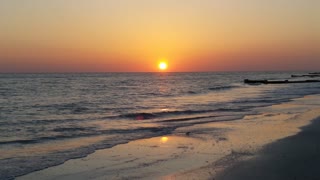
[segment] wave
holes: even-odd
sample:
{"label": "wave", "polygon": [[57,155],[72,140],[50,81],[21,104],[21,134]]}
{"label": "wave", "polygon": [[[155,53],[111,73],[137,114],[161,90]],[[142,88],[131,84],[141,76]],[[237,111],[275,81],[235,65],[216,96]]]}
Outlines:
{"label": "wave", "polygon": [[6,126],[27,125],[45,125],[57,123],[61,123],[70,122],[68,123],[75,122],[86,121],[90,120],[94,120],[94,118],[89,118],[85,119],[44,119],[32,120],[26,121],[28,120],[12,121],[7,122],[5,121],[0,123],[1,126]]}
{"label": "wave", "polygon": [[92,128],[75,127],[60,127],[58,128],[54,128],[53,130],[54,132],[58,132],[73,131],[71,132],[76,131],[84,131]]}
{"label": "wave", "polygon": [[193,91],[189,91],[186,93],[191,94],[197,94],[197,93]]}
{"label": "wave", "polygon": [[56,104],[44,105],[40,105],[38,104],[32,107],[33,108],[37,108],[42,109],[48,111],[59,111],[57,112],[61,113],[65,111],[70,112],[73,114],[77,114],[90,113],[90,109],[82,105],[87,104],[86,102],[78,102],[76,103],[72,103]]}
{"label": "wave", "polygon": [[160,112],[146,113],[143,112],[139,113],[134,113],[124,114],[119,116],[120,118],[124,118],[140,120],[152,119],[169,116],[186,115],[198,114],[205,113],[215,112],[217,110],[185,110],[183,111],[164,111]]}
{"label": "wave", "polygon": [[211,91],[216,91],[227,90],[235,88],[239,88],[240,86],[231,85],[229,86],[223,86],[211,87],[207,89]]}
{"label": "wave", "polygon": [[117,138],[109,139],[99,142],[95,144],[91,144],[87,146],[82,146],[78,148],[74,149],[70,149],[58,151],[43,155],[34,155],[30,154],[30,156],[20,156],[9,158],[4,159],[0,159],[0,165],[7,168],[0,168],[0,179],[15,179],[15,177],[24,175],[32,172],[61,164],[70,159],[81,158],[86,156],[92,153],[97,150],[101,149],[110,148],[117,145],[127,143],[134,140],[159,136],[171,133],[176,127],[168,127],[166,128],[143,128],[146,133],[139,133],[131,132],[131,135],[120,136]]}
{"label": "wave", "polygon": [[[158,122],[161,122],[184,122],[200,119],[215,118],[220,117],[218,118],[225,117],[233,117],[236,115],[218,115],[220,116],[216,115],[210,115],[206,116],[200,116],[185,118],[169,119],[163,120]],[[212,121],[216,122],[218,120],[214,119]]]}
{"label": "wave", "polygon": [[135,119],[140,120],[149,119],[153,119],[157,117],[158,116],[154,113],[130,113],[128,114],[121,115],[118,117],[124,118]]}
{"label": "wave", "polygon": [[291,97],[290,99],[288,98],[282,98],[266,97],[262,98],[264,99],[259,98],[261,99],[245,99],[234,101],[231,103],[237,104],[254,105],[257,103],[264,104],[278,104],[283,102],[287,102],[291,100]]}
{"label": "wave", "polygon": [[52,130],[47,132],[46,134],[50,135],[51,132],[59,132],[64,134],[62,134],[49,136],[44,136],[31,139],[21,139],[5,141],[0,141],[0,145],[21,144],[33,144],[57,140],[62,140],[76,138],[95,136],[102,135],[119,134],[126,135],[124,134],[141,133],[159,133],[159,132],[163,133],[167,133],[167,131],[175,127],[166,127],[166,128],[159,126],[161,127],[144,127],[132,129],[120,129],[102,130],[98,130],[92,127],[86,128],[80,128],[82,127],[74,128],[65,127],[63,128],[56,128]]}
{"label": "wave", "polygon": [[[100,120],[117,120],[121,119],[138,120],[149,120],[158,118],[162,118],[174,116],[188,115],[203,114],[222,112],[242,112],[247,110],[243,107],[239,108],[230,108],[224,107],[226,108],[217,108],[209,110],[188,110],[174,111],[148,112],[140,112],[124,114],[111,116],[97,117],[88,117],[81,119],[75,119],[77,118],[71,119],[41,119],[25,121],[21,120],[17,122],[13,121],[8,121],[0,122],[1,127],[2,126],[33,125],[46,125],[66,123],[66,122],[71,123],[83,122],[87,121]],[[70,128],[70,130],[74,131],[78,131],[83,129],[76,128],[72,127],[74,128]],[[69,129],[65,129],[61,128],[63,129],[57,129],[54,131],[60,131],[67,130]]]}
{"label": "wave", "polygon": [[[61,164],[70,159],[85,157],[87,155],[92,153],[96,150],[101,149],[110,148],[116,145],[121,144],[127,143],[133,140],[154,137],[172,133],[176,128],[198,124],[202,124],[211,122],[226,121],[230,121],[238,119],[241,119],[242,116],[236,116],[224,118],[216,119],[211,118],[209,117],[200,117],[204,119],[207,118],[207,120],[199,121],[188,122],[183,124],[177,125],[144,128],[140,128],[128,130],[113,130],[103,131],[96,134],[100,135],[104,133],[108,135],[113,132],[120,135],[119,138],[107,139],[98,143],[80,147],[76,149],[59,151],[48,154],[42,155],[29,156],[25,157],[24,156],[4,159],[0,159],[0,165],[6,164],[6,169],[0,169],[0,179],[15,179],[13,178],[19,176],[49,167]],[[37,143],[44,139],[51,140],[61,139],[62,135],[57,137],[45,137],[33,140],[19,140],[8,142],[2,142],[2,144],[25,143]],[[178,119],[171,119],[172,123],[173,122]],[[200,119],[196,117],[192,120]]]}

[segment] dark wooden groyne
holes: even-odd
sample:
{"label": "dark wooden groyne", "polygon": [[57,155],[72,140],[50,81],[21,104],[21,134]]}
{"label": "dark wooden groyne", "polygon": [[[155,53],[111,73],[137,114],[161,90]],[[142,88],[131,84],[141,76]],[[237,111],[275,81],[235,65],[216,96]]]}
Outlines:
{"label": "dark wooden groyne", "polygon": [[316,77],[320,77],[320,74],[309,74],[305,75],[291,75],[291,77],[310,77],[312,78]]}
{"label": "dark wooden groyne", "polygon": [[311,73],[308,74],[315,75],[320,75],[320,72],[313,72]]}
{"label": "dark wooden groyne", "polygon": [[246,79],[245,78],[244,83],[249,84],[285,84],[300,83],[315,83],[320,82],[320,80],[307,80],[295,81],[283,80],[279,81],[273,80],[252,80]]}
{"label": "dark wooden groyne", "polygon": [[291,75],[291,77],[309,77],[313,78],[316,77],[320,77],[320,72],[314,72],[310,73],[302,75]]}

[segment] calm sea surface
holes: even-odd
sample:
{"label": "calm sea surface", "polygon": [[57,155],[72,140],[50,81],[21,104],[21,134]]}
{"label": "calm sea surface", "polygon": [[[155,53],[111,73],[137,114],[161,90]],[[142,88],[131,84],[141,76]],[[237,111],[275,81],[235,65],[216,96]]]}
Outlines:
{"label": "calm sea surface", "polygon": [[9,179],[16,176],[62,163],[68,159],[86,156],[97,149],[108,148],[121,143],[126,143],[132,140],[168,134],[179,127],[218,121],[230,121],[240,119],[245,115],[258,113],[253,108],[276,104],[306,95],[320,93],[320,83],[269,85],[258,85],[252,86],[243,84],[243,79],[288,79],[291,74],[302,74],[304,73],[268,72],[240,73],[112,73],[90,74],[0,74],[0,179]]}

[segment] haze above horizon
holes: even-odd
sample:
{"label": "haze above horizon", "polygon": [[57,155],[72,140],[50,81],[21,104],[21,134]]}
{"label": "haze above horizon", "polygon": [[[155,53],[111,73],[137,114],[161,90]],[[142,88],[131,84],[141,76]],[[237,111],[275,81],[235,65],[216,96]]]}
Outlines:
{"label": "haze above horizon", "polygon": [[318,71],[320,66],[320,1],[312,0],[274,0],[266,1],[244,0],[228,0],[224,1],[212,0],[135,0],[94,0],[90,1],[82,0],[30,0],[26,1],[12,0],[2,0],[0,4],[0,72],[159,72],[159,59],[164,58],[169,62],[168,71],[174,72],[215,71],[260,71],[281,70],[285,71],[300,70]]}

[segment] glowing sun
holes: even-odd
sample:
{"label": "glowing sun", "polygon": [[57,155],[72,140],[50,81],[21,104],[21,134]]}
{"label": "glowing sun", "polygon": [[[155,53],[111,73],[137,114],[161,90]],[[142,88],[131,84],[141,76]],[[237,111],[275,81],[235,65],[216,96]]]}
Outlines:
{"label": "glowing sun", "polygon": [[165,70],[169,67],[168,66],[166,62],[160,62],[158,66],[159,69],[161,70]]}

